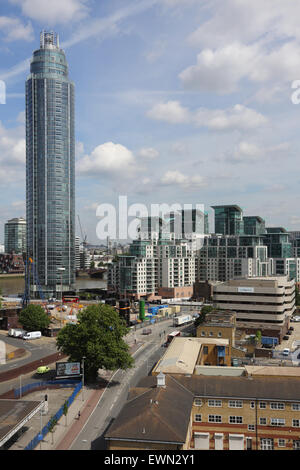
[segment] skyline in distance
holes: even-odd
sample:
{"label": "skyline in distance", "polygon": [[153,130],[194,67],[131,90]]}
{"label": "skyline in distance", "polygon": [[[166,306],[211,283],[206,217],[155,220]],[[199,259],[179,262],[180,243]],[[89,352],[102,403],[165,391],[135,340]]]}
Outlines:
{"label": "skyline in distance", "polygon": [[[292,231],[300,227],[296,197],[298,186],[296,164],[299,144],[297,126],[299,107],[291,102],[292,82],[298,79],[300,42],[299,33],[294,20],[298,7],[288,0],[283,8],[280,2],[254,2],[242,5],[233,0],[196,2],[175,0],[150,1],[113,1],[108,4],[88,1],[72,0],[62,5],[55,1],[49,10],[44,0],[34,7],[35,2],[29,0],[22,5],[19,1],[8,1],[2,11],[2,38],[0,79],[5,80],[7,91],[6,105],[0,105],[0,155],[2,192],[5,196],[1,204],[0,231],[4,234],[4,223],[12,217],[25,215],[25,164],[24,81],[27,75],[29,57],[42,29],[54,29],[60,34],[62,48],[66,50],[76,86],[76,189],[76,208],[89,241],[96,244],[97,205],[104,203],[117,204],[118,195],[128,195],[129,203],[203,203],[212,218],[211,205],[239,204],[247,215],[258,215],[265,219],[267,226],[283,226]],[[260,21],[256,21],[256,8],[260,9]],[[77,225],[76,235],[82,236]]]}

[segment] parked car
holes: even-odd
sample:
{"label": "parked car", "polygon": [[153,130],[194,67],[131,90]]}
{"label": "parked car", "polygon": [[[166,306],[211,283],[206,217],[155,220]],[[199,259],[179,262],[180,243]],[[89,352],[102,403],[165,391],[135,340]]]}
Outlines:
{"label": "parked car", "polygon": [[288,348],[284,348],[286,349],[283,349],[282,355],[284,356],[288,356],[290,352],[290,349]]}
{"label": "parked car", "polygon": [[286,333],[287,335],[291,335],[293,333],[291,331],[287,331]]}
{"label": "parked car", "polygon": [[292,327],[289,327],[290,332],[291,331],[294,331],[294,327],[290,326]]}
{"label": "parked car", "polygon": [[50,367],[46,366],[41,366],[37,368],[36,373],[40,375],[44,374],[50,371]]}
{"label": "parked car", "polygon": [[288,340],[289,338],[288,334],[287,336],[286,334],[284,337],[283,335],[283,340]]}
{"label": "parked car", "polygon": [[297,359],[300,359],[300,352],[297,356]]}

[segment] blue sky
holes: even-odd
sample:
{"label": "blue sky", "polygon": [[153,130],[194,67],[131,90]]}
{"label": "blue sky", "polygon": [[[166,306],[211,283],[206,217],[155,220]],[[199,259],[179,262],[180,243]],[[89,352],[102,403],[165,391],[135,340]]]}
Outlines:
{"label": "blue sky", "polygon": [[292,0],[136,0],[7,0],[0,3],[0,79],[5,80],[7,95],[6,104],[0,104],[0,241],[3,240],[3,225],[10,217],[25,216],[25,162],[24,87],[33,50],[39,47],[39,35],[42,28],[59,32],[61,46],[66,52],[71,77],[76,86],[76,210],[90,241],[96,243],[96,205],[103,203],[118,204],[118,195],[127,195],[129,204],[180,203],[204,204],[207,209],[216,204],[239,204],[247,215],[258,215],[264,218],[269,226],[283,226],[291,230],[300,230],[298,157],[299,153],[299,106],[292,102],[292,83],[300,78],[300,31],[296,20],[300,15],[300,5]]}

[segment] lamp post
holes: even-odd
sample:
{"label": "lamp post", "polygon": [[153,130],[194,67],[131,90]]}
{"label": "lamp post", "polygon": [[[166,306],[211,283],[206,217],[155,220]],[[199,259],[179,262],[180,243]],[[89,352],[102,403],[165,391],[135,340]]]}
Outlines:
{"label": "lamp post", "polygon": [[82,358],[82,401],[84,401],[84,361],[86,357],[84,355]]}

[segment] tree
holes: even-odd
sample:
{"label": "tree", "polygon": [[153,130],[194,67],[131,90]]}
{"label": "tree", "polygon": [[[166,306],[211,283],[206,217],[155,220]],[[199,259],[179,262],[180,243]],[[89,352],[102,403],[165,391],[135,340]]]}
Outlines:
{"label": "tree", "polygon": [[88,381],[94,381],[97,377],[98,369],[114,370],[132,367],[134,361],[129,352],[129,345],[122,339],[129,331],[126,325],[125,320],[121,319],[115,309],[109,305],[99,304],[88,307],[78,314],[78,324],[67,324],[58,334],[56,343],[58,350],[69,356],[70,361],[81,362],[84,356],[84,363],[85,379]]}
{"label": "tree", "polygon": [[26,308],[22,310],[19,316],[19,321],[20,323],[26,331],[36,331],[42,330],[48,327],[50,323],[50,319],[41,306],[32,304],[26,307]]}
{"label": "tree", "polygon": [[209,306],[206,306],[202,307],[199,317],[195,319],[194,325],[196,328],[201,324],[205,322],[206,315],[214,310],[213,307],[208,305]]}
{"label": "tree", "polygon": [[66,401],[63,406],[63,413],[66,419],[65,420],[65,426],[67,426],[67,416],[69,408],[69,406],[68,401]]}
{"label": "tree", "polygon": [[52,446],[54,443],[54,430],[56,429],[54,429],[57,423],[57,419],[54,415],[53,418],[52,416],[49,422],[48,427],[49,432],[51,432],[52,436]]}

